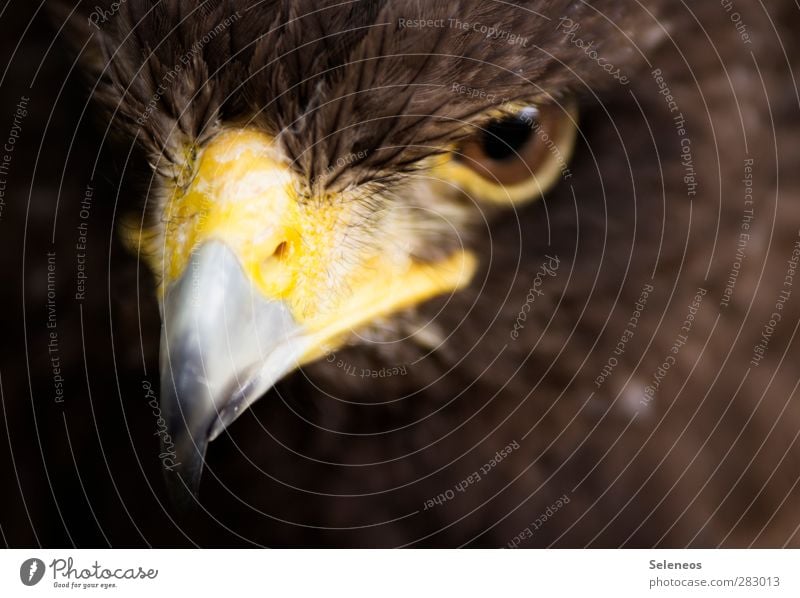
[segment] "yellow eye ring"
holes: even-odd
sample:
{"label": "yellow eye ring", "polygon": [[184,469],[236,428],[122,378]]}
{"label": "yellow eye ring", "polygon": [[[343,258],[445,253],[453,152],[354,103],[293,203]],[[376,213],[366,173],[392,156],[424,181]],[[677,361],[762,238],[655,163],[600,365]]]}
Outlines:
{"label": "yellow eye ring", "polygon": [[574,147],[577,131],[577,105],[573,100],[559,104],[550,104],[537,107],[520,106],[507,109],[447,153],[437,158],[431,173],[444,184],[454,184],[470,196],[482,201],[510,205],[525,203],[539,198],[561,178],[566,179],[572,177],[568,165]]}

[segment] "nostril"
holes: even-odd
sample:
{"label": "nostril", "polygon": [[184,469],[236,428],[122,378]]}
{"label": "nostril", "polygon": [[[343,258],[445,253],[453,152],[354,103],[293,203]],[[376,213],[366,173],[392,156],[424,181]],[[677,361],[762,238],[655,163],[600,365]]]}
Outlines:
{"label": "nostril", "polygon": [[278,244],[273,253],[273,257],[280,260],[284,259],[288,256],[289,250],[289,244],[285,241]]}

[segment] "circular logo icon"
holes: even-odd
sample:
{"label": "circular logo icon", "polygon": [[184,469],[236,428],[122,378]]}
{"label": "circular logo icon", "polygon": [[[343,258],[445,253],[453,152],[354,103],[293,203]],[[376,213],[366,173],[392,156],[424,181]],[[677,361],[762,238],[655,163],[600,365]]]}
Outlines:
{"label": "circular logo icon", "polygon": [[45,565],[43,561],[37,558],[30,558],[23,562],[20,568],[20,578],[23,584],[27,586],[33,586],[40,582],[44,575],[45,571]]}

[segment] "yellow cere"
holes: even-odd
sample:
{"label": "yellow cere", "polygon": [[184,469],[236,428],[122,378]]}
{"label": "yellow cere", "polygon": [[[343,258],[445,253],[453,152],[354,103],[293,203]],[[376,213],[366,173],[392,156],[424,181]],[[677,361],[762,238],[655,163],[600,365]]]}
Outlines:
{"label": "yellow cere", "polygon": [[438,264],[418,264],[408,257],[368,243],[354,243],[359,233],[356,201],[308,200],[299,194],[299,180],[286,164],[272,139],[261,132],[243,129],[225,131],[199,151],[192,180],[185,189],[176,188],[163,207],[162,228],[138,236],[152,269],[162,279],[160,292],[184,274],[192,251],[207,241],[223,241],[233,250],[253,284],[266,298],[284,301],[296,320],[322,344],[333,340],[370,321],[466,285],[475,271],[475,258],[463,251]]}

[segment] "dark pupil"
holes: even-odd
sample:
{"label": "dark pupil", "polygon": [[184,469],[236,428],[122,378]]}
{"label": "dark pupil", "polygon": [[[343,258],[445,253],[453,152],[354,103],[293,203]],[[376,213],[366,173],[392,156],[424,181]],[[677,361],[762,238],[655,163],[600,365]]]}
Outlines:
{"label": "dark pupil", "polygon": [[532,122],[517,116],[494,121],[489,124],[483,134],[482,146],[486,155],[493,160],[500,161],[513,157],[527,142],[532,134]]}

